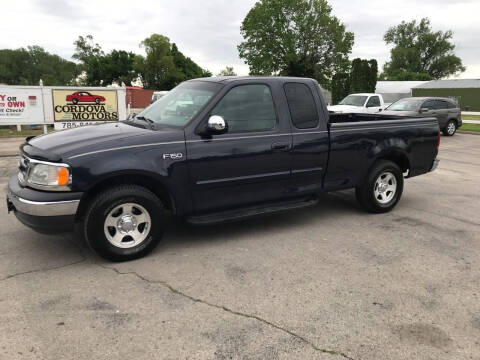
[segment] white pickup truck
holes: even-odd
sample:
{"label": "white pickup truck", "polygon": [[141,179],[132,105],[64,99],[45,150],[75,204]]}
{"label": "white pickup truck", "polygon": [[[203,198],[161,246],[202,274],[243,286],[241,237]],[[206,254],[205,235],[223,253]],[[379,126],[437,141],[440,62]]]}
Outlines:
{"label": "white pickup truck", "polygon": [[379,111],[384,109],[385,105],[382,95],[378,94],[370,93],[360,93],[356,94],[351,94],[344,98],[338,105],[328,106],[328,111],[335,113],[375,113]]}

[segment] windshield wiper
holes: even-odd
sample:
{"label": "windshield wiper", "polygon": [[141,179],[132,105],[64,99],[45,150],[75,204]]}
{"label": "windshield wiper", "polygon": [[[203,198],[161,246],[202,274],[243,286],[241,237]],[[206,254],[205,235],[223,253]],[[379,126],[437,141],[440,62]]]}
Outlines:
{"label": "windshield wiper", "polygon": [[154,124],[154,121],[150,119],[143,116],[136,116],[135,119],[143,120],[151,124]]}

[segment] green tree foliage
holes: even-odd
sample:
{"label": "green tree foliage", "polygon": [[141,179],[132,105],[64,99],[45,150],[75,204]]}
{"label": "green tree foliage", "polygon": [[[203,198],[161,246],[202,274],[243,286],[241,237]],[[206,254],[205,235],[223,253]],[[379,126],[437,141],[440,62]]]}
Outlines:
{"label": "green tree foliage", "polygon": [[227,66],[226,65],[225,69],[221,70],[217,75],[218,76],[224,77],[233,76],[237,76],[237,74],[235,72],[233,67]]}
{"label": "green tree foliage", "polygon": [[306,76],[316,78],[322,86],[329,87],[333,74],[345,72],[349,65],[348,55],[351,51],[354,40],[354,34],[346,31],[344,26],[339,19],[331,14],[331,9],[326,0],[260,0],[253,7],[242,22],[241,31],[244,40],[238,47],[240,56],[249,65],[251,74],[301,76]]}
{"label": "green tree foliage", "polygon": [[394,46],[391,52],[391,60],[384,65],[384,72],[382,78],[388,80],[424,80],[439,79],[465,71],[461,59],[454,55],[455,46],[452,40],[453,36],[453,31],[432,31],[429,18],[422,18],[419,23],[415,20],[408,22],[404,21],[400,24],[391,28],[385,33],[384,38],[385,42]]}
{"label": "green tree foliage", "polygon": [[171,87],[172,83],[175,83],[181,75],[175,67],[174,58],[171,54],[170,49],[170,43],[168,38],[162,35],[154,34],[141,42],[140,46],[144,48],[147,56],[143,59],[139,59],[137,71],[138,70],[141,76],[144,87],[151,89],[159,89],[163,90]]}
{"label": "green tree foliage", "polygon": [[378,69],[377,61],[374,59],[369,60],[357,58],[352,61],[350,77],[350,93],[362,93],[364,92],[371,93],[375,92],[376,84],[377,83]]}
{"label": "green tree foliage", "polygon": [[110,53],[102,57],[100,63],[103,76],[103,84],[109,84],[116,83],[120,85],[124,84],[130,87],[132,82],[138,78],[138,75],[134,68],[135,58],[135,54],[131,52],[127,52],[123,50],[112,50]]}
{"label": "green tree foliage", "polygon": [[47,52],[42,48],[38,46],[30,46],[26,48],[13,49],[6,49],[0,50],[0,83],[4,83],[10,85],[39,85],[40,78],[44,85],[72,85],[79,72],[77,65],[58,56]]}
{"label": "green tree foliage", "polygon": [[336,73],[333,77],[331,86],[332,92],[332,103],[337,104],[350,93],[350,73]]}
{"label": "green tree foliage", "polygon": [[135,67],[141,78],[145,88],[154,89],[169,90],[183,81],[195,78],[208,77],[212,75],[209,71],[203,69],[199,66],[190,58],[185,56],[178,48],[175,43],[171,44],[168,38],[162,35],[154,34],[142,41],[141,46],[145,48],[146,53],[146,57],[137,57]]}
{"label": "green tree foliage", "polygon": [[135,60],[135,54],[121,50],[113,50],[109,53],[105,54],[100,45],[94,42],[92,35],[88,35],[84,37],[80,36],[74,43],[75,47],[75,52],[72,57],[80,62],[80,67],[85,75],[83,84],[89,86],[102,86],[109,85],[113,83],[131,85],[131,82],[136,79],[138,75],[134,68]]}

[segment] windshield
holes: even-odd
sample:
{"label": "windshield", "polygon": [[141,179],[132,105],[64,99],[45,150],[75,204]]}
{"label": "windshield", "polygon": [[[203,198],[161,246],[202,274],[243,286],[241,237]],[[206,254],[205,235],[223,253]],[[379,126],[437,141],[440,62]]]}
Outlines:
{"label": "windshield", "polygon": [[349,95],[340,102],[339,105],[346,105],[362,107],[364,105],[367,98],[367,96]]}
{"label": "windshield", "polygon": [[163,96],[136,116],[137,118],[158,124],[183,127],[189,122],[220,88],[220,84],[209,82],[197,81],[199,82],[186,82],[181,84]]}
{"label": "windshield", "polygon": [[413,99],[409,98],[407,99],[401,99],[387,107],[386,110],[397,111],[417,111],[420,107],[421,104],[423,100],[417,99]]}

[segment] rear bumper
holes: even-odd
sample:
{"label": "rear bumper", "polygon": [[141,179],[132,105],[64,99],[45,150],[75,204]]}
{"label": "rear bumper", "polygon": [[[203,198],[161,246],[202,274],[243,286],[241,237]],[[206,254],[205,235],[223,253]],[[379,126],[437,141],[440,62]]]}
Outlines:
{"label": "rear bumper", "polygon": [[435,170],[437,168],[440,161],[439,159],[434,159],[434,160],[431,167],[429,171],[431,172]]}
{"label": "rear bumper", "polygon": [[10,179],[7,196],[7,208],[8,212],[13,211],[18,220],[24,224],[40,232],[45,233],[69,231],[73,229],[75,217],[80,201],[82,193],[66,193],[38,191],[20,187],[16,175]]}

